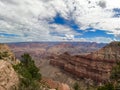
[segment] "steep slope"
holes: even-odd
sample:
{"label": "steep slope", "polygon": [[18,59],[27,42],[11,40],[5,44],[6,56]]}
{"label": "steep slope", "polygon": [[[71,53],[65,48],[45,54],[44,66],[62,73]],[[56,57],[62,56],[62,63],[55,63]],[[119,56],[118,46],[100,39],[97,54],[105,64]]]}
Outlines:
{"label": "steep slope", "polygon": [[18,88],[19,80],[17,73],[15,72],[12,66],[9,62],[2,60],[0,60],[0,90],[16,90]]}
{"label": "steep slope", "polygon": [[13,54],[10,50],[7,45],[3,44],[0,44],[0,90],[13,90],[17,89],[17,85],[19,84],[19,79],[17,73],[15,71],[12,66],[13,64],[17,64],[18,62],[15,58]]}
{"label": "steep slope", "polygon": [[[57,83],[59,84],[54,87],[52,87],[52,84],[56,84],[56,82],[57,81],[55,81],[51,79],[46,79],[45,83],[41,82],[39,78],[38,80],[34,78],[34,79],[32,78],[31,73],[33,74],[35,73],[34,77],[36,74],[37,76],[36,70],[37,70],[39,69],[35,68],[37,66],[33,66],[36,64],[33,65],[34,62],[32,61],[30,62],[29,60],[29,69],[28,67],[23,65],[23,63],[17,60],[14,55],[6,44],[0,44],[0,90],[50,90],[50,88],[54,88],[52,89],[55,90],[57,89],[53,89],[58,87],[59,89],[60,90],[70,90],[68,85],[66,84],[62,84],[64,83],[57,82]],[[26,58],[30,60],[31,60],[32,56],[31,58]],[[29,70],[31,71],[28,71]]]}
{"label": "steep slope", "polygon": [[17,64],[19,62],[15,57],[14,55],[6,44],[0,44],[0,60],[4,60],[12,64]]}
{"label": "steep slope", "polygon": [[68,85],[64,83],[60,83],[59,81],[55,81],[51,79],[47,78],[43,78],[42,82],[44,83],[51,88],[53,88],[50,90],[54,89],[53,90],[59,89],[57,90],[70,90],[69,86]]}
{"label": "steep slope", "polygon": [[99,50],[95,52],[88,55],[90,57],[94,59],[97,59],[98,58],[102,60],[107,59],[105,60],[113,61],[111,60],[115,61],[120,60],[120,42],[111,42],[111,43]]}
{"label": "steep slope", "polygon": [[93,82],[90,80],[92,80],[96,83],[100,83],[100,82],[102,83],[107,82],[109,81],[110,73],[112,68],[116,63],[116,61],[120,60],[120,46],[119,42],[113,42],[111,43],[99,50],[90,54],[86,55],[75,55],[71,56],[70,54],[66,53],[56,56],[52,57],[51,58],[50,64],[54,65],[52,66],[56,66],[60,68],[61,68],[61,70],[71,73],[73,76],[79,78],[77,79],[82,78],[86,79],[87,78],[88,83],[89,83]]}

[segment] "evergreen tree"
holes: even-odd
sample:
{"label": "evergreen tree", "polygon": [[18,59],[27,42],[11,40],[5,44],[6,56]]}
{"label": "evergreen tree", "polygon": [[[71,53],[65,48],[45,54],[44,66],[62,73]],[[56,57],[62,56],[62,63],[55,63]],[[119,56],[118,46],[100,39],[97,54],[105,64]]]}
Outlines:
{"label": "evergreen tree", "polygon": [[13,66],[16,71],[21,75],[20,77],[20,81],[19,90],[40,90],[39,87],[39,81],[41,78],[41,73],[40,75],[39,70],[35,65],[34,61],[33,61],[31,56],[27,53],[26,53],[21,56],[22,60],[21,58],[21,63],[17,65]]}

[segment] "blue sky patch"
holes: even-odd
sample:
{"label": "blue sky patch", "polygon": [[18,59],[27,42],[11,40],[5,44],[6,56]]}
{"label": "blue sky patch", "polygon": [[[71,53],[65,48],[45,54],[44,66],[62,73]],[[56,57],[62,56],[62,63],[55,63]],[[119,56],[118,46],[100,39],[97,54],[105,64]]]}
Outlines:
{"label": "blue sky patch", "polygon": [[115,13],[113,17],[119,18],[120,16],[120,8],[114,8],[113,11]]}
{"label": "blue sky patch", "polygon": [[0,36],[7,37],[18,37],[20,35],[13,34],[1,33],[0,32]]}
{"label": "blue sky patch", "polygon": [[61,16],[59,13],[54,17],[52,22],[49,23],[52,24],[54,23],[64,25],[67,23],[65,22],[69,22],[67,20],[62,17]]}
{"label": "blue sky patch", "polygon": [[64,18],[58,13],[57,13],[55,17],[54,16],[53,21],[49,22],[49,24],[55,24],[53,23],[57,24],[67,26],[73,29],[78,30],[79,28],[79,27],[75,22],[73,19],[68,20]]}
{"label": "blue sky patch", "polygon": [[75,36],[75,38],[80,38],[80,37],[84,38],[88,38],[101,37],[105,37],[108,38],[106,37],[113,38],[114,38],[114,35],[110,34],[106,34],[108,33],[105,31],[100,30],[90,31],[88,31],[92,29],[93,28],[89,28],[87,32],[83,32],[83,34],[81,35]]}
{"label": "blue sky patch", "polygon": [[[106,34],[108,33],[104,30],[102,30],[96,29],[95,31],[95,29],[91,27],[92,28],[88,28],[85,30],[80,30],[80,27],[76,24],[74,20],[70,19],[72,20],[68,20],[64,18],[58,13],[53,19],[54,20],[48,23],[52,24],[56,24],[70,27],[72,30],[81,35],[76,35],[75,38],[88,38],[101,37],[112,38],[113,40],[114,36],[115,35],[110,34]],[[56,32],[50,32],[51,35],[55,36],[59,36],[63,37],[66,35]],[[120,11],[120,9],[114,9],[114,12],[116,12],[116,16]]]}

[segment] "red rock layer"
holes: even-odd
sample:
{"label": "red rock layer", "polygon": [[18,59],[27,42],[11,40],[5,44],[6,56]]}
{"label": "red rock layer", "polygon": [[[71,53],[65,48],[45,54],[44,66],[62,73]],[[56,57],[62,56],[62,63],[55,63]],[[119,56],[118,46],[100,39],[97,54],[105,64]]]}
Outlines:
{"label": "red rock layer", "polygon": [[115,63],[115,61],[113,60],[108,60],[94,59],[88,56],[78,56],[80,55],[72,56],[68,55],[70,54],[65,53],[64,54],[54,57],[51,59],[50,64],[55,65],[53,66],[57,66],[63,70],[68,72],[74,76],[80,78],[86,78],[91,79],[96,82],[105,82],[109,80],[110,72],[112,68]]}
{"label": "red rock layer", "polygon": [[67,53],[65,53],[61,55],[54,57],[52,57],[52,59],[50,63],[51,64],[55,66],[57,66],[64,70],[65,71],[66,71],[72,74],[76,77],[81,78],[88,78],[93,80],[97,82],[104,82],[109,81],[110,73],[112,69],[112,68],[116,63],[116,62],[120,61],[120,42],[112,42],[101,49],[97,51],[87,55],[83,56],[77,55],[71,56]]}

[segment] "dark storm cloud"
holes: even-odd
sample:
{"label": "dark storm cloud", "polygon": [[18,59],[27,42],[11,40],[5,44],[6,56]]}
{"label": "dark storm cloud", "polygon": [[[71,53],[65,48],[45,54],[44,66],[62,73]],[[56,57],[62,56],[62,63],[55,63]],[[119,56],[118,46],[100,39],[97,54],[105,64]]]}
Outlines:
{"label": "dark storm cloud", "polygon": [[106,2],[104,1],[99,1],[98,5],[102,8],[106,8]]}

